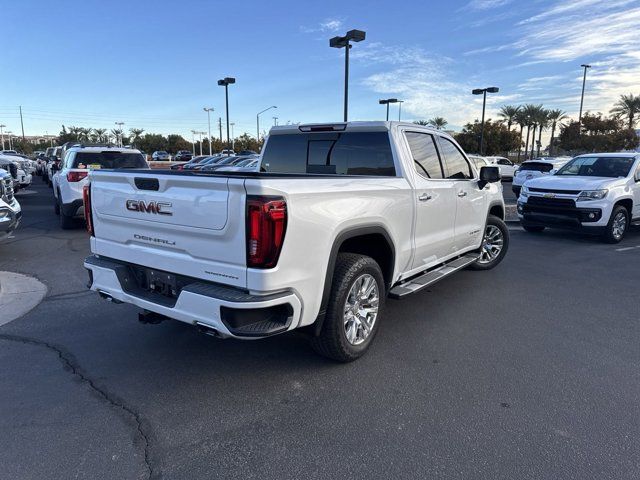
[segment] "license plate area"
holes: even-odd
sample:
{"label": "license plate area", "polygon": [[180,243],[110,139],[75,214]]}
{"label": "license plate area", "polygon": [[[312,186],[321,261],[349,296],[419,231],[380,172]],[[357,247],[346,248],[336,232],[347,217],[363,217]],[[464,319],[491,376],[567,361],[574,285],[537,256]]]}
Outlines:
{"label": "license plate area", "polygon": [[135,281],[136,287],[147,292],[163,296],[172,299],[177,299],[183,286],[180,278],[173,274],[149,268],[136,266],[130,267]]}

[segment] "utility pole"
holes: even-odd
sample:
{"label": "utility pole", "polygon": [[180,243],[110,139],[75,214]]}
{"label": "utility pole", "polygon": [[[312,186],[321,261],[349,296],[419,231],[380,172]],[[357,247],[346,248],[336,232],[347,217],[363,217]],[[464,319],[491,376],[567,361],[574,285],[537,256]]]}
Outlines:
{"label": "utility pole", "polygon": [[349,30],[345,36],[337,36],[330,39],[330,47],[335,48],[345,48],[345,66],[344,97],[344,122],[347,122],[348,118],[348,94],[349,72],[349,52],[352,46],[349,42],[359,42],[365,40],[365,32],[360,30]]}
{"label": "utility pole", "polygon": [[204,106],[204,111],[208,112],[207,113],[208,119],[208,132],[209,152],[210,157],[212,154],[212,148],[211,133],[210,112],[214,111],[213,107],[208,108]]}
{"label": "utility pole", "polygon": [[218,121],[219,131],[219,136],[221,144],[222,144],[222,121],[220,116]]}
{"label": "utility pole", "polygon": [[231,129],[231,149],[234,150],[235,144],[234,125],[236,124],[233,122],[230,123]]}
{"label": "utility pole", "polygon": [[225,86],[225,96],[226,116],[227,138],[227,145],[229,145],[230,137],[229,111],[228,87],[231,84],[236,84],[236,79],[232,77],[226,77],[217,82],[219,86]]}
{"label": "utility pole", "polygon": [[580,135],[581,125],[582,113],[583,109],[583,105],[585,89],[586,79],[587,69],[591,68],[591,65],[586,64],[582,64],[581,66],[584,70],[583,77],[582,89],[580,106],[579,117],[579,133]]}
{"label": "utility pole", "polygon": [[202,147],[202,132],[198,132],[199,134],[200,151],[200,156],[204,155],[203,154]]}
{"label": "utility pole", "polygon": [[23,119],[21,106],[19,106],[20,117],[22,134],[22,139],[24,143],[25,140],[24,127],[23,123]]}
{"label": "utility pole", "polygon": [[6,149],[5,148],[5,145],[3,128],[4,128],[7,126],[3,124],[0,124],[0,133],[2,144],[2,150]]}
{"label": "utility pole", "polygon": [[192,136],[192,150],[193,156],[196,156],[195,147],[195,130],[191,130]]}

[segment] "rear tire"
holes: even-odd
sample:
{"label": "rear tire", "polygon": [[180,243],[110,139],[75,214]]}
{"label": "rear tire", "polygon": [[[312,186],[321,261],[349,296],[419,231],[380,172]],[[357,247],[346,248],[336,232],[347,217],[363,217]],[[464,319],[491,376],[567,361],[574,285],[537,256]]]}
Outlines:
{"label": "rear tire", "polygon": [[624,237],[629,226],[629,212],[625,207],[618,205],[613,210],[608,223],[606,227],[605,232],[602,237],[603,241],[607,243],[614,244],[619,243]]}
{"label": "rear tire", "polygon": [[530,233],[539,233],[544,231],[546,227],[542,226],[524,225],[523,223],[522,227],[524,230]]}
{"label": "rear tire", "polygon": [[385,289],[384,278],[377,262],[370,257],[358,254],[342,253],[338,256],[333,276],[328,306],[320,334],[310,340],[315,351],[321,355],[340,362],[349,362],[357,359],[365,353],[373,341],[378,330],[385,297]]}
{"label": "rear tire", "polygon": [[503,220],[493,215],[489,215],[487,221],[481,247],[478,252],[481,256],[468,267],[472,270],[489,270],[495,267],[502,261],[508,250],[509,244],[509,232],[508,228]]}

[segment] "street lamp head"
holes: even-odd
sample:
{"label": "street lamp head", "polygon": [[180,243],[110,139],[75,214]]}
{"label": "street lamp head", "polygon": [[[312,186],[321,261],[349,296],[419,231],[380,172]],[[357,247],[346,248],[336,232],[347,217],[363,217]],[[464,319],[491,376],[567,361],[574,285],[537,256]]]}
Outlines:
{"label": "street lamp head", "polygon": [[227,86],[236,82],[236,79],[232,77],[226,77],[223,79],[217,81],[219,82],[217,82],[219,86]]}
{"label": "street lamp head", "polygon": [[345,37],[347,41],[359,42],[365,40],[366,34],[366,32],[359,30],[355,29],[347,32],[346,37]]}
{"label": "street lamp head", "polygon": [[203,110],[207,112],[211,112],[215,110],[214,109],[213,107],[203,107]]}
{"label": "street lamp head", "polygon": [[586,68],[591,68],[591,65],[587,64],[582,64],[581,67]]}
{"label": "street lamp head", "polygon": [[485,90],[489,93],[497,93],[499,92],[499,88],[497,87],[490,87]]}
{"label": "street lamp head", "polygon": [[473,89],[472,92],[473,95],[480,95],[484,93],[484,89]]}
{"label": "street lamp head", "polygon": [[345,37],[337,36],[330,39],[330,47],[335,48],[341,48],[345,47],[348,43],[347,39]]}
{"label": "street lamp head", "polygon": [[394,98],[390,98],[388,99],[383,99],[379,100],[379,104],[386,105],[384,104],[397,103],[400,101],[398,99]]}

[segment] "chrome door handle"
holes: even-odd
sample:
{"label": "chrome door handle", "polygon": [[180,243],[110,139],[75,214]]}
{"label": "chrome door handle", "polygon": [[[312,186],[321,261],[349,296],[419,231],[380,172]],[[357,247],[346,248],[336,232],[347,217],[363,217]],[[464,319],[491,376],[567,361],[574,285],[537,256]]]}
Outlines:
{"label": "chrome door handle", "polygon": [[458,193],[458,197],[463,197],[467,196],[467,192],[462,191]]}
{"label": "chrome door handle", "polygon": [[419,196],[418,195],[418,200],[422,202],[425,202],[433,198],[432,197],[432,196],[426,193],[424,193]]}

